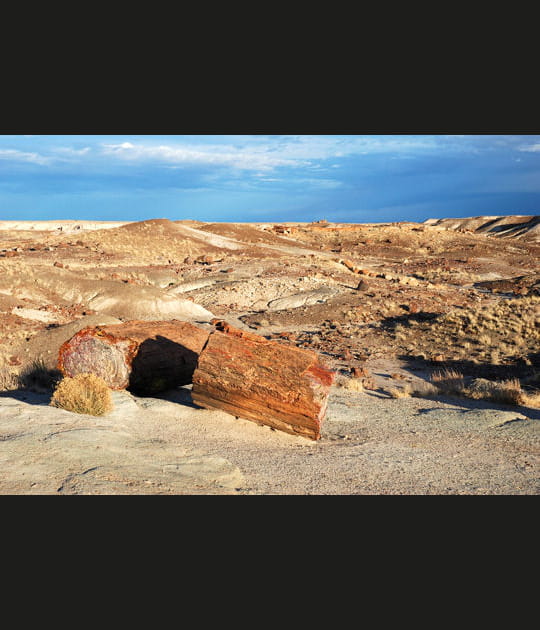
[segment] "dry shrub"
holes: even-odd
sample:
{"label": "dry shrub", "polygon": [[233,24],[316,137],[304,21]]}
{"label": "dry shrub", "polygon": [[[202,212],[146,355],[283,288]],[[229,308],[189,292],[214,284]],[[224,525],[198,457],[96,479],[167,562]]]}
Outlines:
{"label": "dry shrub", "polygon": [[45,393],[54,389],[58,383],[61,377],[61,373],[57,370],[52,370],[46,367],[42,359],[37,359],[22,369],[17,378],[19,387],[38,393]]}
{"label": "dry shrub", "polygon": [[410,397],[411,393],[411,386],[407,384],[402,387],[391,387],[386,390],[387,392],[392,398],[397,399],[401,398]]}
{"label": "dry shrub", "polygon": [[430,398],[439,395],[439,390],[436,386],[431,383],[427,382],[420,382],[411,387],[410,395],[414,397],[421,397]]}
{"label": "dry shrub", "polygon": [[523,405],[534,406],[540,404],[540,393],[527,394],[523,391],[520,382],[517,378],[501,381],[493,381],[486,379],[478,378],[465,385],[464,376],[454,370],[446,370],[432,375],[432,379],[439,393],[445,395],[457,396],[517,406]]}
{"label": "dry shrub", "polygon": [[401,387],[391,387],[386,390],[391,397],[396,399],[410,397],[423,397],[428,398],[437,396],[440,393],[436,386],[428,382],[421,381],[413,385],[408,383]]}
{"label": "dry shrub", "polygon": [[519,379],[513,379],[502,381],[491,381],[479,378],[472,381],[467,390],[468,397],[475,399],[480,399],[512,405],[522,405],[525,401],[525,397]]}
{"label": "dry shrub", "polygon": [[523,394],[523,400],[522,405],[533,408],[540,409],[540,391],[536,391],[531,393],[525,392]]}
{"label": "dry shrub", "polygon": [[102,378],[96,375],[92,374],[81,373],[73,377],[65,377],[59,384],[54,393],[50,405],[77,413],[99,416],[111,411],[113,407],[111,391]]}
{"label": "dry shrub", "polygon": [[0,391],[6,391],[13,390],[17,388],[17,375],[13,373],[8,369],[3,366],[0,370]]}
{"label": "dry shrub", "polygon": [[362,379],[354,378],[348,378],[341,381],[340,386],[348,390],[356,392],[364,392],[364,387]]}
{"label": "dry shrub", "polygon": [[464,376],[458,371],[451,369],[446,369],[444,370],[434,372],[431,377],[432,384],[434,385],[440,394],[451,395],[463,395],[465,388]]}

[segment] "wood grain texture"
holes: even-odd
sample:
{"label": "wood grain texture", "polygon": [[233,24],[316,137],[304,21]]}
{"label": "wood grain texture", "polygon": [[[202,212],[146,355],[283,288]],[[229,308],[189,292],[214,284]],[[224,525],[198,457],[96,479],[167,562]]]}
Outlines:
{"label": "wood grain texture", "polygon": [[85,372],[96,374],[105,380],[111,389],[128,389],[134,393],[144,395],[156,393],[174,387],[191,383],[199,355],[209,336],[209,331],[193,324],[176,320],[170,321],[133,321],[122,324],[86,328],[80,331],[60,347],[58,367],[65,376],[72,376]]}
{"label": "wood grain texture", "polygon": [[223,410],[233,415],[258,422],[286,432],[316,440],[320,438],[321,427],[326,411],[329,392],[335,374],[321,363],[318,355],[314,352],[268,340],[256,334],[239,330],[229,325],[224,325],[209,336],[208,342],[201,353],[193,378],[192,398],[195,403],[205,408]]}

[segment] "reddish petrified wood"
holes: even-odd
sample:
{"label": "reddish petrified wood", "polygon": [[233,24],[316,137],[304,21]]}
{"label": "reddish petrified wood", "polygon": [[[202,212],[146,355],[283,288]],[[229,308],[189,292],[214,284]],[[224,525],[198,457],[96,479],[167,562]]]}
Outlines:
{"label": "reddish petrified wood", "polygon": [[104,379],[111,389],[128,389],[134,393],[144,395],[191,383],[199,355],[209,335],[209,331],[193,324],[176,320],[151,322],[145,321],[133,321],[120,324],[87,328],[80,331],[60,347],[58,367],[65,376],[72,376],[84,372],[96,374]]}
{"label": "reddish petrified wood", "polygon": [[335,374],[324,366],[315,352],[294,347],[268,340],[256,334],[242,331],[227,324],[213,321],[218,329],[210,334],[208,341],[201,353],[193,378],[192,398],[195,403],[206,408],[223,410],[233,415],[258,422],[292,434],[296,434],[316,440],[320,438],[321,425],[326,411],[329,391]]}

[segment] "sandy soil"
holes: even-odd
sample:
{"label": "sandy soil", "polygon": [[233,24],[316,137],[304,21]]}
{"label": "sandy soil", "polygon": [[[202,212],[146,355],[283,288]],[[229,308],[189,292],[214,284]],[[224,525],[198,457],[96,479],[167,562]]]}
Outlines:
{"label": "sandy soil", "polygon": [[[532,395],[540,386],[540,279],[537,217],[479,217],[467,219],[381,225],[301,224],[205,224],[200,222],[156,220],[122,224],[98,222],[0,222],[0,493],[418,494],[536,494],[538,490],[539,410],[535,405],[514,407],[470,399],[391,397],[389,391],[424,383],[442,369],[459,370],[466,378],[517,379]],[[49,407],[50,393],[15,390],[16,376],[38,358],[54,369],[60,344],[82,327],[138,319],[182,319],[203,323],[215,316],[274,340],[316,350],[336,373],[321,441],[313,442],[219,412],[196,409],[191,402],[188,387],[151,399],[136,398],[127,392],[115,393],[115,411],[98,419]],[[363,392],[347,389],[353,381],[364,382]],[[351,378],[359,367],[369,378]]]}
{"label": "sandy soil", "polygon": [[48,406],[48,395],[23,392],[0,395],[0,491],[4,494],[410,494],[537,494],[539,490],[540,412],[529,409],[498,408],[480,401],[408,399],[390,399],[374,392],[354,393],[341,388],[332,388],[322,439],[316,442],[280,432],[225,413],[193,408],[188,387],[154,398],[136,398],[125,392],[114,392],[115,411],[101,417],[82,416]]}

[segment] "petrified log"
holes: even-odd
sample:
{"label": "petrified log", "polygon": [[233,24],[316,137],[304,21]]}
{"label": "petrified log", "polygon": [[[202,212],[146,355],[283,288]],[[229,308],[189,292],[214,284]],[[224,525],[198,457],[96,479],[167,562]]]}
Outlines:
{"label": "petrified log", "polygon": [[192,399],[198,405],[206,408],[223,410],[233,415],[258,422],[289,433],[299,435],[316,440],[320,438],[321,425],[326,412],[329,390],[335,375],[321,363],[315,352],[268,340],[256,334],[239,330],[225,323],[218,325],[218,329],[210,334],[208,341],[201,353],[193,378]]}
{"label": "petrified log", "polygon": [[193,324],[176,320],[170,321],[133,321],[119,324],[86,328],[80,331],[62,345],[59,351],[58,369],[66,376],[73,376],[82,372],[92,373],[102,377],[111,389],[128,389],[135,394],[148,395],[174,387],[191,383],[199,355],[209,335],[209,331]]}

